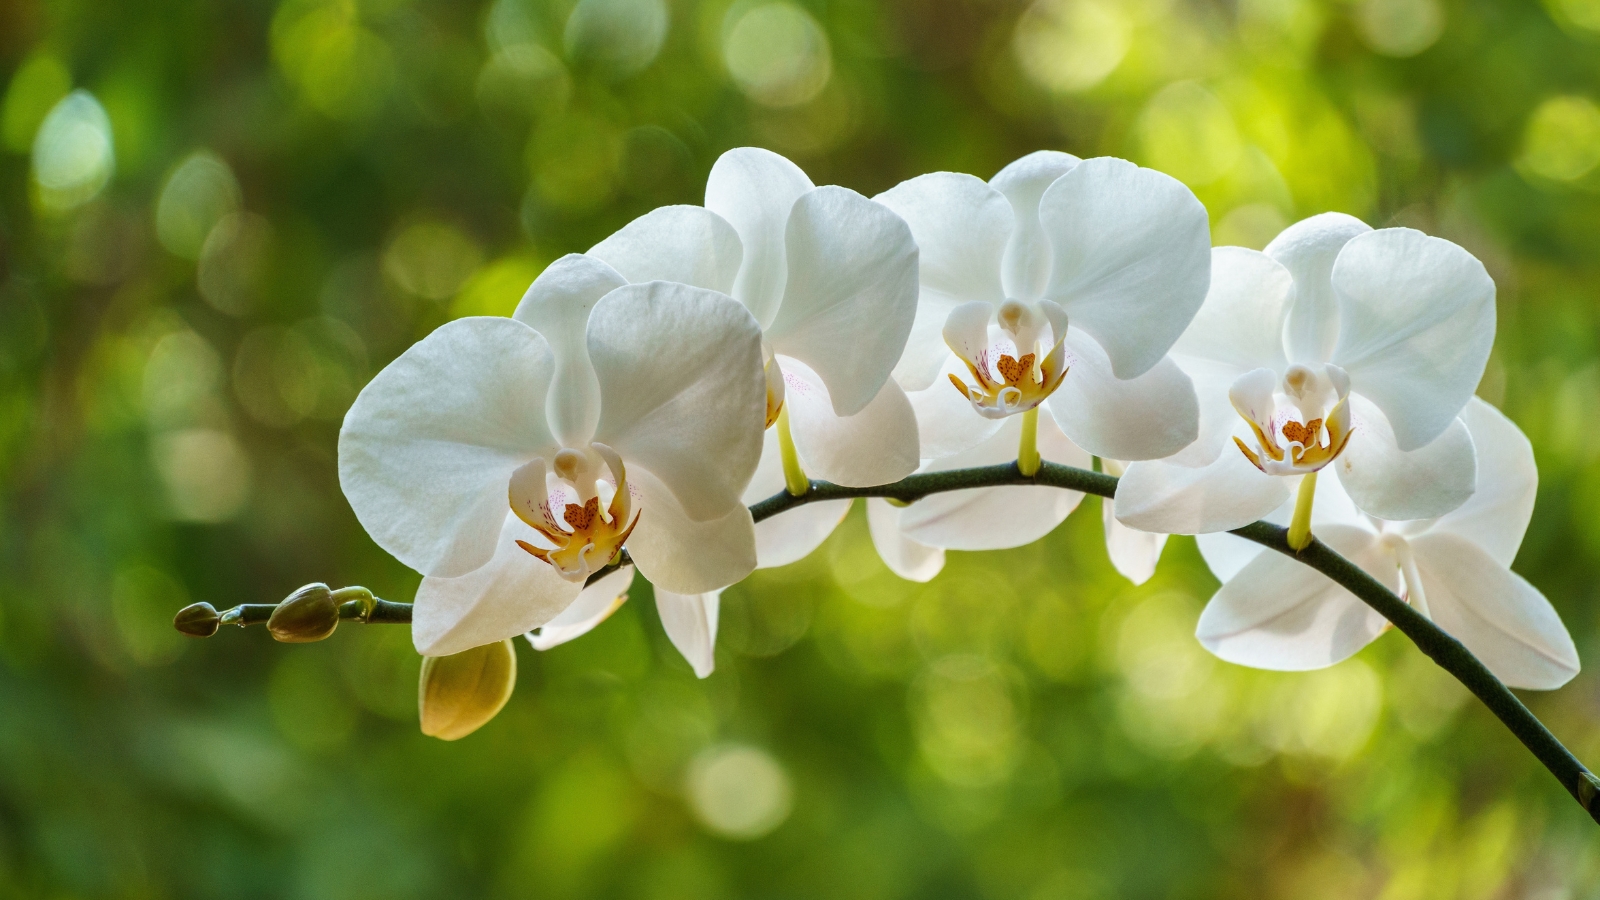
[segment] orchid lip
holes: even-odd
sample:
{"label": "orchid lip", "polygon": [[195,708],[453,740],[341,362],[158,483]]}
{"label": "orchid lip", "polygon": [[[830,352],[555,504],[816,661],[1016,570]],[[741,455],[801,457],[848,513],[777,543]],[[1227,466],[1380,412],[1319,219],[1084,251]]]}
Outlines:
{"label": "orchid lip", "polygon": [[1251,428],[1253,443],[1234,436],[1235,445],[1256,468],[1269,475],[1305,475],[1327,466],[1343,452],[1354,429],[1350,420],[1349,377],[1343,370],[1330,364],[1321,373],[1302,365],[1290,366],[1279,383],[1270,369],[1256,369],[1240,377],[1230,389],[1229,396],[1237,412]]}
{"label": "orchid lip", "polygon": [[[520,539],[515,542],[529,554],[549,564],[565,580],[582,583],[594,572],[604,568],[617,556],[638,522],[639,514],[632,509],[632,497],[621,458],[612,448],[595,442],[590,448],[605,462],[616,482],[610,501],[602,510],[599,484],[581,451],[565,449],[554,455],[555,476],[569,483],[581,502],[566,502],[565,490],[552,495],[546,484],[543,458],[536,459],[514,473],[510,488],[510,504],[513,512],[551,546],[545,548]],[[564,477],[566,471],[579,476],[577,484]],[[561,502],[559,511],[552,499]]]}

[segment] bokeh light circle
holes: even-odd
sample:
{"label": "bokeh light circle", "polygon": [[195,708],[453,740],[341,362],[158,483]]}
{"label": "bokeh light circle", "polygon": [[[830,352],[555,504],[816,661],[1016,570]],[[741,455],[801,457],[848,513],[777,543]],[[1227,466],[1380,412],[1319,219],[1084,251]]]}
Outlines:
{"label": "bokeh light circle", "polygon": [[688,781],[688,798],[694,814],[707,829],[723,837],[738,840],[752,840],[770,833],[786,820],[792,809],[792,788],[788,777],[781,765],[767,752],[753,746],[724,744],[706,748],[691,764]]}
{"label": "bokeh light circle", "polygon": [[816,97],[827,84],[832,74],[832,55],[830,43],[820,24],[805,10],[791,3],[774,2],[730,9],[723,41],[724,62],[730,75],[743,93],[757,103],[774,107],[798,106]]}

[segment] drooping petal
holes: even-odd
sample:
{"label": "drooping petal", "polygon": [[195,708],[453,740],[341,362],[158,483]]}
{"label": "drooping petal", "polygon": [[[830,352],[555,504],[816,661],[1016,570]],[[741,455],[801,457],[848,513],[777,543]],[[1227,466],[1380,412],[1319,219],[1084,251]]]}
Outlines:
{"label": "drooping petal", "polygon": [[1483,400],[1473,397],[1460,415],[1471,434],[1476,453],[1478,476],[1474,493],[1463,505],[1433,522],[1432,530],[1456,534],[1477,544],[1502,566],[1509,567],[1515,558],[1532,515],[1537,488],[1538,474],[1531,445],[1518,427],[1502,413]]}
{"label": "drooping petal", "polygon": [[786,232],[787,277],[781,305],[764,333],[775,351],[806,362],[828,387],[838,416],[858,414],[874,398],[902,356],[917,308],[918,248],[905,222],[884,206],[842,187],[825,186],[804,194],[793,205]]}
{"label": "drooping petal", "polygon": [[589,321],[589,351],[600,384],[603,403],[595,440],[616,449],[631,469],[636,465],[647,468],[666,484],[693,521],[720,519],[736,505],[759,459],[766,412],[766,388],[758,327],[749,312],[722,294],[680,284],[653,282],[619,288],[596,305]]}
{"label": "drooping petal", "polygon": [[508,506],[507,490],[511,473],[531,459],[557,450],[542,404],[554,369],[551,352],[543,337],[521,323],[500,317],[458,319],[439,328],[391,363],[362,390],[346,416],[339,436],[339,482],[359,521],[377,543],[404,564],[428,576],[464,575],[491,559]]}
{"label": "drooping petal", "polygon": [[1477,464],[1473,441],[1465,424],[1457,419],[1429,444],[1410,452],[1400,451],[1388,420],[1376,406],[1360,395],[1351,395],[1353,428],[1346,449],[1333,463],[1344,489],[1358,508],[1378,518],[1400,521],[1435,517],[1460,507],[1475,491]]}
{"label": "drooping petal", "polygon": [[915,177],[873,198],[899,215],[907,223],[919,248],[919,299],[913,327],[894,375],[906,390],[922,390],[933,384],[947,351],[941,334],[950,311],[961,304],[980,300],[995,306],[1005,299],[1000,277],[1001,258],[1013,228],[1013,214],[1004,196],[973,176],[944,172]]}
{"label": "drooping petal", "polygon": [[657,280],[683,283],[731,295],[743,255],[740,239],[730,224],[720,216],[702,207],[687,205],[659,207],[636,219],[590,249],[586,255],[607,263],[630,282],[639,283]]}
{"label": "drooping petal", "polygon": [[1572,639],[1551,603],[1532,585],[1494,560],[1486,551],[1464,537],[1453,533],[1431,532],[1410,540],[1432,617],[1440,627],[1467,646],[1503,683],[1516,688],[1551,690],[1566,683],[1579,672],[1579,659]]}
{"label": "drooping petal", "polygon": [[1117,378],[1134,378],[1156,365],[1178,339],[1203,302],[1210,282],[1210,238],[1207,212],[1187,187],[1169,176],[1112,157],[1085,160],[1052,183],[1039,202],[1040,221],[1052,247],[1053,266],[1045,295],[1065,308],[1073,326],[1087,332],[1105,349]]}
{"label": "drooping petal", "polygon": [[715,162],[706,184],[705,207],[732,224],[741,241],[744,255],[732,294],[765,326],[773,320],[784,291],[787,274],[785,255],[785,232],[791,209],[796,201],[814,186],[804,172],[785,158],[768,150],[746,147],[727,151]]}
{"label": "drooping petal", "polygon": [[720,591],[689,595],[680,595],[658,588],[655,592],[656,605],[664,630],[671,641],[689,663],[698,678],[707,678],[714,671],[714,653],[720,605]]}
{"label": "drooping petal", "polygon": [[793,437],[802,464],[810,476],[847,486],[862,487],[892,483],[914,472],[920,462],[915,412],[903,391],[892,381],[885,382],[869,406],[854,415],[843,417],[836,415],[826,387],[811,368],[798,360],[780,357],[786,381],[786,395]]}
{"label": "drooping petal", "polygon": [[1220,247],[1213,249],[1210,285],[1205,301],[1171,351],[1175,358],[1191,357],[1234,368],[1239,373],[1260,367],[1282,372],[1287,367],[1282,330],[1295,284],[1288,270],[1266,254],[1238,247]]}
{"label": "drooping petal", "polygon": [[1141,585],[1152,578],[1168,535],[1139,531],[1124,525],[1115,518],[1114,511],[1114,501],[1110,498],[1102,498],[1102,516],[1108,555],[1115,569],[1135,585]]}
{"label": "drooping petal", "polygon": [[1354,237],[1345,246],[1332,270],[1332,282],[1340,301],[1340,336],[1332,359],[1349,373],[1353,390],[1373,401],[1388,416],[1400,448],[1410,452],[1430,442],[1448,427],[1477,388],[1492,346],[1495,329],[1495,285],[1481,263],[1464,249],[1448,241],[1405,228],[1389,228]]}
{"label": "drooping petal", "polygon": [[491,559],[479,568],[453,578],[424,577],[414,596],[412,631],[414,646],[423,656],[444,656],[525,633],[552,620],[576,599],[583,587],[560,577],[550,565],[532,556],[515,543],[519,539],[530,542],[539,540],[534,531],[507,511],[502,516],[502,526]]}
{"label": "drooping petal", "polygon": [[1285,478],[1265,475],[1236,450],[1224,449],[1210,465],[1192,467],[1161,460],[1130,463],[1116,490],[1116,517],[1125,525],[1147,532],[1177,534],[1202,534],[1235,529],[1264,517],[1288,500],[1289,488]]}
{"label": "drooping petal", "polygon": [[1293,277],[1294,288],[1283,337],[1292,362],[1310,365],[1330,360],[1339,336],[1340,310],[1331,281],[1331,271],[1341,250],[1349,240],[1372,229],[1358,219],[1342,213],[1329,212],[1314,216],[1291,225],[1266,246],[1265,254],[1283,265]]}
{"label": "drooping petal", "polygon": [[[1083,494],[1054,488],[1029,486],[1009,486],[955,491],[931,495],[900,511],[900,529],[906,538],[931,547],[964,550],[1001,549],[1029,544],[1052,531],[1081,501]],[[1022,424],[1019,416],[1010,416],[991,438],[965,453],[934,462],[926,468],[927,472],[997,464],[1016,459]],[[1087,469],[1091,462],[1089,455],[1066,439],[1048,416],[1038,418],[1038,446],[1042,459]]]}
{"label": "drooping petal", "polygon": [[1040,222],[1039,207],[1041,197],[1053,182],[1082,162],[1078,157],[1057,151],[1036,151],[1009,164],[991,179],[990,185],[1004,195],[1012,207],[1017,225],[1005,247],[1002,281],[1006,296],[1027,301],[1041,297],[1049,280],[1051,268],[1051,249]]}
{"label": "drooping petal", "polygon": [[563,611],[536,631],[525,635],[535,649],[544,651],[582,636],[610,617],[626,601],[635,573],[634,567],[628,566],[617,569],[584,588],[575,600]]}
{"label": "drooping petal", "polygon": [[[852,500],[808,503],[755,523],[758,568],[771,568],[790,564],[804,558],[820,546],[842,521],[849,510]],[[743,497],[744,505],[750,507],[775,495],[785,488],[777,429],[768,429],[760,463]]]}
{"label": "drooping petal", "polygon": [[[1339,525],[1359,528],[1378,533],[1369,519],[1356,508],[1344,490],[1333,469],[1329,468],[1320,473],[1314,497],[1312,521],[1314,535],[1325,525]],[[1197,546],[1214,576],[1220,581],[1227,582],[1251,560],[1266,550],[1262,545],[1226,532],[1196,535]],[[1277,509],[1263,516],[1262,520],[1286,527],[1290,524],[1295,502],[1294,497],[1289,497]]]}
{"label": "drooping petal", "polygon": [[1071,440],[1093,455],[1122,460],[1160,459],[1172,455],[1193,442],[1199,435],[1199,407],[1192,381],[1171,358],[1165,358],[1139,376],[1125,380],[1116,378],[1103,348],[1089,335],[1074,327],[1067,328],[1068,371],[1060,386],[1046,402],[1053,418]]}
{"label": "drooping petal", "polygon": [[945,560],[944,550],[918,543],[904,536],[900,524],[900,515],[903,510],[880,498],[868,498],[867,503],[867,514],[870,537],[880,557],[891,571],[902,578],[919,583],[927,583],[941,571]]}
{"label": "drooping petal", "polygon": [[512,316],[540,333],[548,341],[555,357],[556,373],[548,388],[548,417],[555,435],[566,447],[585,447],[592,437],[600,406],[599,386],[587,353],[586,330],[591,310],[604,295],[626,283],[624,277],[601,260],[578,254],[569,254],[550,264],[528,289]]}
{"label": "drooping petal", "polygon": [[628,478],[637,495],[638,521],[626,545],[641,574],[660,588],[683,594],[695,594],[718,590],[741,580],[755,569],[757,560],[754,528],[748,509],[739,504],[719,519],[700,521],[692,519],[657,475],[638,466],[628,466]]}
{"label": "drooping petal", "polygon": [[[1302,671],[1327,667],[1348,658],[1381,634],[1387,622],[1373,609],[1321,573],[1281,554],[1273,552],[1260,554],[1220,588],[1201,614],[1195,635],[1208,650],[1224,660],[1256,668],[1286,671]],[[1376,536],[1364,530],[1330,525],[1318,537],[1392,589],[1398,584],[1394,562],[1379,550]]]}

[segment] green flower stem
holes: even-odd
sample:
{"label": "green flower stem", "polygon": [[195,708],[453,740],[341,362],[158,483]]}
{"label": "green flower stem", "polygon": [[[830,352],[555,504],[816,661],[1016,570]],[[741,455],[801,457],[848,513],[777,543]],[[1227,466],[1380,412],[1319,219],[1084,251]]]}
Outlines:
{"label": "green flower stem", "polygon": [[1037,444],[1037,435],[1039,408],[1035,406],[1022,414],[1022,427],[1017,460],[1017,467],[1022,475],[1032,477],[1037,473],[1041,463],[1041,459]]}
{"label": "green flower stem", "polygon": [[788,407],[786,403],[781,407],[775,426],[778,430],[779,443],[786,488],[791,495],[798,496],[805,494],[810,482],[799,461],[789,424]]}
{"label": "green flower stem", "polygon": [[1297,492],[1296,503],[1287,538],[1289,547],[1297,552],[1308,546],[1311,540],[1311,520],[1317,476],[1317,472],[1313,471],[1303,475]]}
{"label": "green flower stem", "polygon": [[[1462,644],[1353,563],[1312,536],[1298,552],[1290,545],[1289,530],[1261,520],[1231,532],[1284,554],[1324,574],[1380,613],[1432,660],[1468,688],[1557,779],[1594,820],[1600,823],[1600,781],[1547,729],[1539,719]],[[916,474],[892,484],[857,489],[811,480],[799,494],[785,490],[750,507],[752,519],[758,522],[807,503],[862,497],[879,497],[908,504],[929,495],[956,490],[1013,485],[1038,485],[1073,490],[1108,498],[1115,497],[1117,477],[1045,461],[1034,476],[1024,476],[1016,463]],[[410,623],[410,605],[376,600],[371,614],[363,619],[360,601],[350,601],[340,606],[341,618],[376,623]],[[275,606],[251,603],[223,613],[223,624],[265,624]],[[614,564],[590,576],[590,583],[631,562],[625,551]]]}

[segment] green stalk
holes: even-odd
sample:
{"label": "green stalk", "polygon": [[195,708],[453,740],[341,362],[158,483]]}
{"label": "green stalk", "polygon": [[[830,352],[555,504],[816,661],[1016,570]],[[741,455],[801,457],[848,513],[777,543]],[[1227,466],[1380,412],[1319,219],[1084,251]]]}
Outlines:
{"label": "green stalk", "polygon": [[781,456],[786,487],[789,494],[796,497],[804,496],[810,488],[810,481],[800,464],[790,428],[787,403],[781,407],[775,426],[778,432]]}
{"label": "green stalk", "polygon": [[1317,475],[1315,470],[1302,477],[1298,492],[1294,511],[1287,538],[1289,547],[1297,552],[1308,546],[1311,541],[1311,519]]}
{"label": "green stalk", "polygon": [[1022,414],[1022,430],[1019,446],[1017,466],[1023,476],[1032,478],[1039,470],[1042,461],[1037,446],[1038,408],[1037,405]]}

